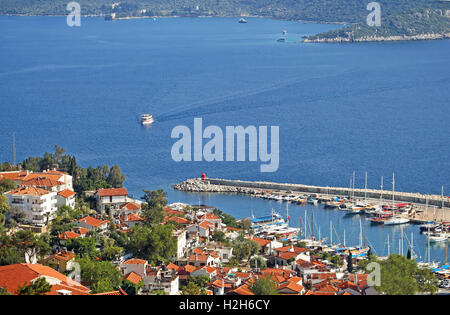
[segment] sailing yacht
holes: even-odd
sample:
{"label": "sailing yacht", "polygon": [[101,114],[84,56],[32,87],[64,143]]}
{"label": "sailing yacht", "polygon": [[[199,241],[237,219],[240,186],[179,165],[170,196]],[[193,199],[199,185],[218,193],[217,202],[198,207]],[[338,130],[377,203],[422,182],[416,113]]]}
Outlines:
{"label": "sailing yacht", "polygon": [[395,174],[393,174],[392,191],[392,208],[393,216],[384,222],[384,225],[396,225],[408,223],[410,222],[410,220],[406,218],[400,217],[395,215],[395,190]]}

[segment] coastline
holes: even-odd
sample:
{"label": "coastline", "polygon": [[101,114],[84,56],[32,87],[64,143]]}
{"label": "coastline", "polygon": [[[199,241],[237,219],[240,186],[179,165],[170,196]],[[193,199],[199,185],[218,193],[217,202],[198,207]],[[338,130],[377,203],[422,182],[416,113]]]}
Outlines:
{"label": "coastline", "polygon": [[[312,39],[305,38],[302,42],[307,43],[351,43],[374,42],[385,42],[408,41],[439,40],[450,39],[450,32],[442,34],[438,33],[422,34],[407,36],[409,35],[384,36],[380,37],[374,36],[351,39],[347,37],[322,38]],[[177,18],[238,18],[243,16],[249,18],[254,18],[271,19],[275,20],[311,24],[324,24],[347,25],[351,25],[355,23],[343,22],[316,21],[306,20],[286,19],[268,16],[248,15],[237,16],[215,15],[183,15],[161,16],[155,15],[157,16],[130,16],[114,18],[109,21],[148,19]],[[34,17],[45,16],[62,17],[67,15],[47,15],[25,14],[0,14],[0,16],[11,16]],[[104,14],[91,14],[87,15],[80,15],[85,18],[90,17],[97,17],[101,18],[107,16]]]}
{"label": "coastline", "polygon": [[411,41],[434,40],[442,40],[450,38],[450,33],[446,33],[442,34],[430,33],[432,34],[422,34],[410,36],[404,35],[391,36],[385,37],[386,36],[378,37],[376,36],[351,39],[347,37],[323,38],[313,39],[305,39],[304,42],[307,43],[346,43],[377,42],[383,42],[406,41]]}

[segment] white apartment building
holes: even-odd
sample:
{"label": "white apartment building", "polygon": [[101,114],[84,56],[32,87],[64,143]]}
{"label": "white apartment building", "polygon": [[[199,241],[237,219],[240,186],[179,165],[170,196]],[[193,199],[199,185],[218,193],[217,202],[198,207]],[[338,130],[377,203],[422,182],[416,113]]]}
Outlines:
{"label": "white apartment building", "polygon": [[10,207],[17,207],[26,213],[26,218],[29,223],[33,225],[40,226],[46,225],[47,221],[53,218],[57,210],[57,192],[52,192],[36,187],[20,187],[16,189],[5,193],[5,195],[8,199]]}

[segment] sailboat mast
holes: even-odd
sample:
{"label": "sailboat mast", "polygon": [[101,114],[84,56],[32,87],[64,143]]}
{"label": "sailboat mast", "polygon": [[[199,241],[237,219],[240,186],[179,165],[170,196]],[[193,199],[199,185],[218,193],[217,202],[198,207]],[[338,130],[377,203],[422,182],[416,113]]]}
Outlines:
{"label": "sailboat mast", "polygon": [[361,217],[360,219],[360,233],[359,237],[360,243],[360,248],[362,248],[362,228]]}
{"label": "sailboat mast", "polygon": [[305,225],[304,229],[305,235],[305,240],[307,237],[307,211],[305,208]]}
{"label": "sailboat mast", "polygon": [[392,212],[394,216],[395,213],[395,208],[394,210],[395,200],[395,173],[393,173],[392,191]]}
{"label": "sailboat mast", "polygon": [[390,236],[388,233],[388,240],[387,244],[388,252],[388,258],[390,255]]}
{"label": "sailboat mast", "polygon": [[430,228],[428,214],[428,194],[426,197],[426,208],[427,226],[427,240],[428,240],[427,244],[428,260],[428,264],[430,264],[430,238],[429,236]]}
{"label": "sailboat mast", "polygon": [[332,247],[333,244],[333,239],[332,226],[332,222],[330,219],[330,243]]}

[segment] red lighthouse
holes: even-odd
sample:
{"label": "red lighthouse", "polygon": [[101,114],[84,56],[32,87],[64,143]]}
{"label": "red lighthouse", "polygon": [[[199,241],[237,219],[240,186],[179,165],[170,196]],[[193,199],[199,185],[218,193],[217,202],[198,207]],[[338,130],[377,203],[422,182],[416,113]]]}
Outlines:
{"label": "red lighthouse", "polygon": [[204,181],[207,179],[206,174],[203,172],[201,175],[201,180]]}

